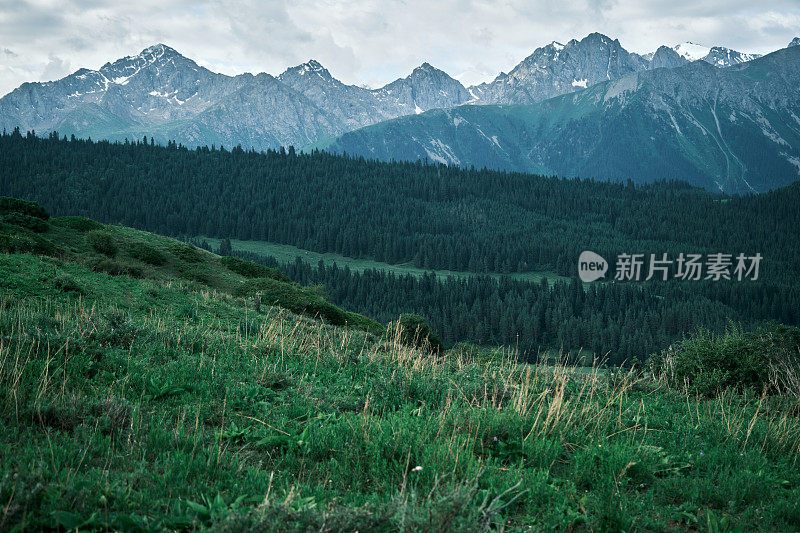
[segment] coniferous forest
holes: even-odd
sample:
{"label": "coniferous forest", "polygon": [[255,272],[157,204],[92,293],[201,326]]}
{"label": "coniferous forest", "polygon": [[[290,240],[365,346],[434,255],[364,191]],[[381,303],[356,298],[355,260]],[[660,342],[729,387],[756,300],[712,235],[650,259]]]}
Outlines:
{"label": "coniferous forest", "polygon": [[[304,249],[421,267],[478,273],[553,272],[574,280],[534,283],[485,276],[444,280],[432,276],[399,276],[377,271],[359,273],[332,266],[297,263],[282,267],[298,282],[323,284],[335,303],[384,321],[408,311],[425,315],[449,345],[460,341],[517,347],[529,357],[548,348],[608,356],[612,362],[643,358],[700,327],[721,330],[731,321],[749,325],[771,320],[800,324],[800,299],[796,258],[800,252],[800,188],[796,185],[765,194],[740,197],[713,195],[676,180],[647,186],[556,178],[405,162],[382,163],[318,152],[303,154],[292,149],[262,153],[217,147],[190,150],[172,143],[163,148],[148,140],[125,144],[61,138],[56,132],[45,139],[16,131],[0,136],[0,189],[4,194],[35,200],[56,215],[81,215],[187,239],[199,235],[290,244]],[[620,253],[760,253],[764,258],[759,281],[604,283],[583,286],[576,278],[577,257],[588,248],[610,259]]]}

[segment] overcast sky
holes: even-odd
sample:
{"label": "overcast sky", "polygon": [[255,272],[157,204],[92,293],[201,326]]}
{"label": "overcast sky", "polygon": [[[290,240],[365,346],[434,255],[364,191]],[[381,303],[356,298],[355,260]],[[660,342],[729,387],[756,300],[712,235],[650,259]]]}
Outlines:
{"label": "overcast sky", "polygon": [[597,31],[620,40],[625,49],[642,53],[686,41],[725,46],[742,51],[765,53],[786,46],[793,37],[800,35],[800,0],[569,0],[515,0],[497,1],[449,0],[250,0],[245,2],[224,0],[0,0],[0,94],[6,93],[25,81],[45,81],[59,78],[82,67],[97,69],[107,61],[137,53],[151,44],[165,43],[213,71],[229,74],[265,72],[277,75],[285,69],[314,57],[344,82],[377,87],[404,75],[426,60],[467,84],[491,80],[501,71],[507,71],[534,50],[554,40],[564,42]]}

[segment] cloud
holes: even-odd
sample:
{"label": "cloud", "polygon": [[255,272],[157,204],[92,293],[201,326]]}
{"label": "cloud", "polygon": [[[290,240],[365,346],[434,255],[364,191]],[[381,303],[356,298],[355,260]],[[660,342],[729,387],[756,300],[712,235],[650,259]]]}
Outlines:
{"label": "cloud", "polygon": [[630,51],[645,52],[687,40],[764,53],[784,46],[800,32],[800,7],[796,0],[773,0],[763,7],[749,0],[498,0],[243,0],[139,0],[130,3],[107,0],[0,0],[0,49],[14,52],[0,54],[0,95],[24,82],[67,74],[65,69],[98,68],[106,62],[134,53],[161,41],[212,70],[229,74],[261,71],[278,74],[288,67],[315,57],[344,82],[379,86],[404,75],[426,60],[468,84],[486,81],[511,68],[538,47],[554,40],[562,42],[597,31],[618,39]]}
{"label": "cloud", "polygon": [[51,55],[48,62],[45,66],[39,78],[40,81],[49,81],[59,79],[70,73],[70,64],[69,60],[64,60],[56,56]]}

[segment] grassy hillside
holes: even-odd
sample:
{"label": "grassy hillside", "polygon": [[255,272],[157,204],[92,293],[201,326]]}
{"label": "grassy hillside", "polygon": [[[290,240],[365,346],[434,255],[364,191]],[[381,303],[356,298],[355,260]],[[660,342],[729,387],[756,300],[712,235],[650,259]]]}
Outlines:
{"label": "grassy hillside", "polygon": [[[332,324],[354,326],[375,333],[381,333],[384,328],[376,322],[363,316],[345,311],[331,304],[313,288],[304,287],[292,282],[282,272],[234,258],[220,257],[183,242],[121,226],[105,225],[84,217],[63,217],[40,223],[42,227],[32,229],[0,221],[0,252],[32,252],[52,256],[54,260],[79,265],[95,272],[158,280],[190,283],[233,296],[246,297],[267,305],[275,305],[321,319]],[[70,275],[53,270],[53,281],[71,286]]]}
{"label": "grassy hillside", "polygon": [[257,310],[254,298],[237,296],[248,279],[271,280],[310,298],[309,291],[273,277],[247,278],[255,267],[223,261],[171,239],[76,218],[55,219],[42,226],[29,217],[14,220],[38,228],[39,234],[5,222],[0,227],[0,514],[0,529],[163,530],[402,530],[406,531],[571,529],[596,530],[797,530],[800,526],[800,425],[795,400],[730,390],[699,396],[634,373],[571,372],[568,368],[528,366],[461,347],[436,357],[398,342],[402,335],[373,335],[368,319],[360,319],[361,328],[344,328],[265,304]]}

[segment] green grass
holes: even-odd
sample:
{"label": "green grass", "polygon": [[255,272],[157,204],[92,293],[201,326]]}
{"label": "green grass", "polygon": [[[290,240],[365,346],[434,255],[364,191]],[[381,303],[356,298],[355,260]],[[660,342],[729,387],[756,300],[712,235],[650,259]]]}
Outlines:
{"label": "green grass", "polygon": [[[398,342],[400,335],[339,326],[235,294],[245,278],[220,266],[217,256],[198,251],[199,258],[170,239],[114,226],[101,228],[117,238],[117,259],[139,276],[111,275],[95,267],[89,243],[56,223],[45,235],[60,248],[49,256],[18,252],[0,254],[0,530],[78,529],[82,530],[445,531],[523,530],[790,531],[800,530],[800,424],[796,412],[759,395],[726,391],[714,397],[688,396],[634,372],[575,372],[561,365],[535,366],[514,364],[510,357],[462,344],[438,357]],[[159,267],[127,257],[128,244],[136,241],[159,249],[168,259]],[[187,268],[207,276],[209,284],[186,278]]]}
{"label": "green grass", "polygon": [[[362,259],[352,258],[334,253],[319,253],[288,245],[272,243],[264,241],[255,241],[231,240],[231,244],[234,251],[248,252],[264,257],[274,257],[279,264],[286,264],[293,263],[298,257],[305,262],[315,265],[321,260],[325,265],[336,264],[343,269],[346,265],[350,270],[360,272],[373,269],[391,273],[397,275],[409,275],[420,276],[424,274],[433,273],[441,280],[451,277],[462,278],[480,275],[486,275],[496,278],[504,277],[520,281],[538,282],[545,278],[550,282],[569,279],[550,272],[529,272],[504,274],[496,273],[480,274],[476,273],[445,270],[428,270],[416,267],[411,264],[390,264],[369,259]],[[198,241],[206,240],[215,251],[219,246],[221,239],[205,237],[197,237]]]}

